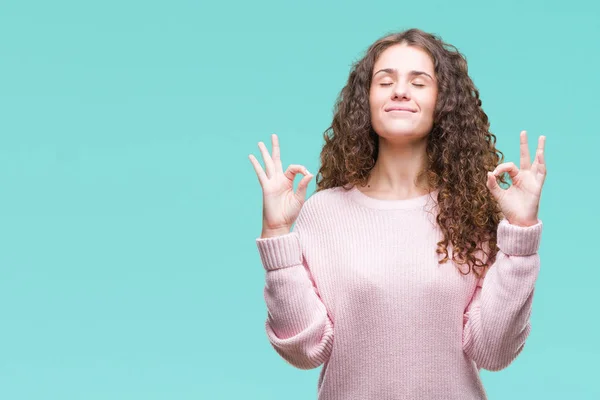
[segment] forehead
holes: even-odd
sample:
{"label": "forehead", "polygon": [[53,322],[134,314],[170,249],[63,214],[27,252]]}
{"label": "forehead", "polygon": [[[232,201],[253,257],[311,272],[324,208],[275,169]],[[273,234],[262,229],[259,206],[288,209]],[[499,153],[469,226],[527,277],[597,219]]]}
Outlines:
{"label": "forehead", "polygon": [[400,45],[398,44],[389,47],[380,54],[374,65],[374,72],[384,68],[393,68],[399,71],[421,70],[428,73],[433,76],[434,70],[433,61],[427,52],[417,47],[409,46],[404,44]]}

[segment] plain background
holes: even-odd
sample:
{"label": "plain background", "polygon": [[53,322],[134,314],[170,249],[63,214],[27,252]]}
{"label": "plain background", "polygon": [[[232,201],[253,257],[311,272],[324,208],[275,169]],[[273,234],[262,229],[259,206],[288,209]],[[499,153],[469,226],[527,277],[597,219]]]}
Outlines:
{"label": "plain background", "polygon": [[600,27],[597,1],[502,1],[493,5],[475,1],[372,2],[190,1],[2,1],[0,5],[0,399],[314,399],[319,370],[301,371],[286,364],[269,345],[264,329],[263,272],[255,242],[261,231],[262,193],[247,154],[259,155],[257,142],[279,134],[284,165],[300,163],[316,174],[323,133],[331,121],[334,101],[347,79],[350,66],[372,42],[387,33],[413,27],[436,33],[467,55],[470,71],[507,161],[519,162],[519,130],[528,129],[532,155],[539,135],[547,135],[546,156],[548,171],[539,214],[545,226],[540,251],[542,266],[534,300],[531,335],[522,354],[506,371],[481,373],[490,399],[600,399],[597,376],[600,353],[598,307],[598,192]]}

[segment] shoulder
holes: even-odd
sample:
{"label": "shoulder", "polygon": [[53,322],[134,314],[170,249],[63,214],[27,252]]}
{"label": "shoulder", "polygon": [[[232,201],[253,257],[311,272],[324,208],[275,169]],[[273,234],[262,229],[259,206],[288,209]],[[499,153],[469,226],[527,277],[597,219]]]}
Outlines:
{"label": "shoulder", "polygon": [[306,208],[306,212],[313,212],[328,211],[333,208],[339,209],[342,203],[342,201],[347,191],[348,190],[340,186],[321,190],[313,193],[305,202],[303,208]]}
{"label": "shoulder", "polygon": [[311,194],[305,201],[298,217],[298,222],[302,225],[314,225],[309,221],[314,220],[329,220],[332,215],[339,213],[344,206],[344,196],[347,189],[340,187],[334,187],[317,191]]}

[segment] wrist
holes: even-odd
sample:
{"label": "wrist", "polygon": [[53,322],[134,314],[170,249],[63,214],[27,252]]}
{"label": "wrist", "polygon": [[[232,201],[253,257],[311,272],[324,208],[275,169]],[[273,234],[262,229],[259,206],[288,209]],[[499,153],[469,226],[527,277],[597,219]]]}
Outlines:
{"label": "wrist", "polygon": [[538,220],[532,221],[512,221],[507,219],[508,223],[514,226],[523,227],[530,227],[536,225],[538,222]]}
{"label": "wrist", "polygon": [[268,229],[263,229],[261,234],[261,238],[269,238],[273,237],[280,236],[290,233],[291,229],[292,228],[286,227],[282,227],[284,228]]}

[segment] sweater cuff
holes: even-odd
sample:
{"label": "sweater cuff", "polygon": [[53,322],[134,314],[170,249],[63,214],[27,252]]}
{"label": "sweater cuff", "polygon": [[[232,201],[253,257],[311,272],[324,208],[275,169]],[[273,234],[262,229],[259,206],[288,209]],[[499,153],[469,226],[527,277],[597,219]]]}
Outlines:
{"label": "sweater cuff", "polygon": [[290,267],[302,264],[302,251],[298,234],[295,231],[279,236],[268,238],[257,238],[256,242],[263,266],[268,271]]}
{"label": "sweater cuff", "polygon": [[506,219],[502,219],[498,225],[497,238],[497,245],[500,250],[507,255],[512,256],[525,256],[532,255],[538,252],[541,238],[542,226],[542,221],[538,219],[537,224],[527,227],[523,227],[510,224]]}

